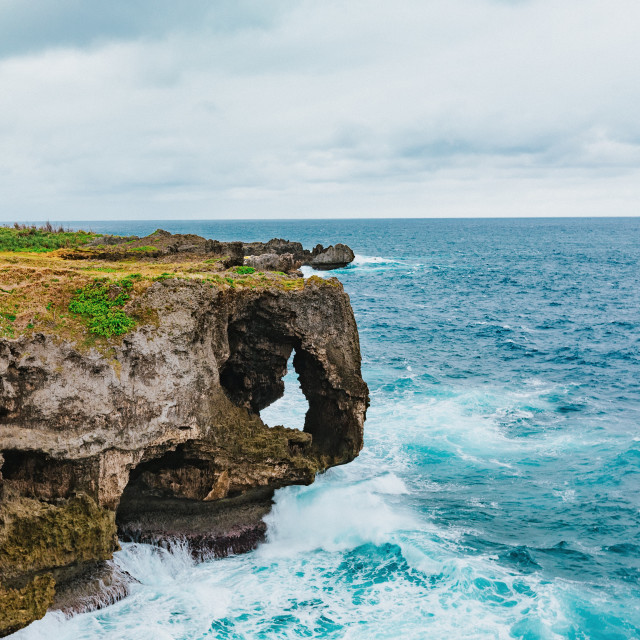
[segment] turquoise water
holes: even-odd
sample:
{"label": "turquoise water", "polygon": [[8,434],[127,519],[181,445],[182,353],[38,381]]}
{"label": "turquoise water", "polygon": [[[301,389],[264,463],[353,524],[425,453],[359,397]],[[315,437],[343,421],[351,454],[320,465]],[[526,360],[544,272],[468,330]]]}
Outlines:
{"label": "turquoise water", "polygon": [[[365,448],[355,463],[328,471],[309,487],[291,487],[277,492],[266,543],[253,553],[195,565],[180,546],[167,553],[145,545],[126,544],[115,560],[141,581],[132,596],[113,606],[66,621],[51,613],[15,638],[79,639],[412,638],[638,638],[640,627],[640,219],[572,220],[342,221],[210,223],[91,223],[93,229],[146,234],[158,227],[224,239],[266,240],[274,236],[300,240],[306,245],[342,241],[352,245],[358,257],[353,265],[336,273],[350,294],[360,330],[364,376],[371,388],[371,404],[365,429]],[[262,413],[269,424],[301,425],[305,407],[293,374],[288,374],[286,397]]]}

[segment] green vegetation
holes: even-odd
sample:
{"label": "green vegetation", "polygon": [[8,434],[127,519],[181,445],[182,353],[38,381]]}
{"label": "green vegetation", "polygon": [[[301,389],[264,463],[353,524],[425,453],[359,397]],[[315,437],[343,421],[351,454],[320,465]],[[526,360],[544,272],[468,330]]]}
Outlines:
{"label": "green vegetation", "polygon": [[108,337],[125,334],[135,326],[135,321],[121,309],[130,298],[130,292],[133,287],[134,282],[140,278],[139,274],[133,274],[118,281],[111,281],[106,278],[97,278],[82,288],[77,290],[69,305],[69,311],[82,316],[86,319],[89,331],[99,336]]}
{"label": "green vegetation", "polygon": [[83,231],[65,231],[62,227],[55,229],[49,224],[42,227],[17,225],[13,227],[0,226],[0,251],[23,252],[34,252],[41,253],[53,251],[62,248],[75,248],[86,243],[97,235]]}
{"label": "green vegetation", "polygon": [[87,267],[82,267],[83,272],[84,271],[96,271],[110,273],[117,272],[119,268],[107,267],[89,266]]}
{"label": "green vegetation", "polygon": [[139,326],[155,324],[158,320],[144,300],[145,291],[155,284],[178,288],[183,281],[200,282],[206,287],[224,290],[258,290],[273,289],[291,291],[303,289],[306,285],[305,280],[273,272],[264,272],[245,267],[224,269],[223,261],[216,258],[209,264],[199,255],[170,254],[149,259],[150,254],[142,252],[117,260],[105,260],[97,251],[94,259],[87,257],[95,247],[80,248],[79,255],[84,259],[71,259],[72,250],[65,249],[59,252],[26,251],[0,251],[0,338],[14,339],[22,335],[41,332],[72,342],[79,348],[94,348],[108,352],[111,342]]}
{"label": "green vegetation", "polygon": [[152,246],[141,246],[137,247],[132,247],[129,249],[130,251],[143,252],[147,252],[156,251],[157,249],[156,247]]}
{"label": "green vegetation", "polygon": [[235,266],[237,267],[233,267],[232,271],[238,274],[245,275],[251,274],[255,273],[256,269],[250,266]]}

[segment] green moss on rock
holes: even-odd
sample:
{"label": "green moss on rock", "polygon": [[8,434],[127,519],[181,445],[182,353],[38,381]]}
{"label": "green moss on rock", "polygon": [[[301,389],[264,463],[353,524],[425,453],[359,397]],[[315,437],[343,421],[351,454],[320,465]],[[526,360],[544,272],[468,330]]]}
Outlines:
{"label": "green moss on rock", "polygon": [[43,617],[53,602],[55,591],[55,582],[51,574],[34,577],[25,587],[18,589],[5,589],[0,586],[0,636],[4,636],[12,633]]}
{"label": "green moss on rock", "polygon": [[105,560],[110,558],[117,547],[116,527],[114,513],[98,507],[94,500],[86,495],[82,494],[56,505],[29,498],[22,498],[7,501],[0,509],[0,522],[4,523],[2,539],[0,539],[0,574],[5,580],[17,576],[88,561]]}

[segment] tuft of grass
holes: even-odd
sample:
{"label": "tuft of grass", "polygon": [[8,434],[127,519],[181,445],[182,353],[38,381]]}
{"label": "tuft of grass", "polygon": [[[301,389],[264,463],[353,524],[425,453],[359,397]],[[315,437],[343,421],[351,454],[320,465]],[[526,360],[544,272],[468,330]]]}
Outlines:
{"label": "tuft of grass", "polygon": [[135,280],[140,279],[139,274],[133,274],[118,281],[111,281],[106,278],[97,278],[82,288],[77,290],[68,307],[70,312],[84,317],[90,332],[107,338],[126,333],[135,326],[135,320],[125,313],[122,308],[130,298],[130,293]]}
{"label": "tuft of grass", "polygon": [[140,252],[150,252],[155,251],[158,249],[156,247],[152,246],[141,246],[137,247],[132,247],[128,249],[129,251]]}
{"label": "tuft of grass", "polygon": [[247,275],[255,273],[256,269],[250,266],[237,266],[232,268],[232,271],[238,274],[245,275]]}

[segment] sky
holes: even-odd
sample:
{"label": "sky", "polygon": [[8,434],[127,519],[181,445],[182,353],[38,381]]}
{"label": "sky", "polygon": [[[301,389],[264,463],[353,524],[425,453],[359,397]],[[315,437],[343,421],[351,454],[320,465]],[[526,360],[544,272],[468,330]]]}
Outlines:
{"label": "sky", "polygon": [[634,0],[112,0],[0,0],[0,221],[147,219],[589,216],[640,215],[640,2]]}

